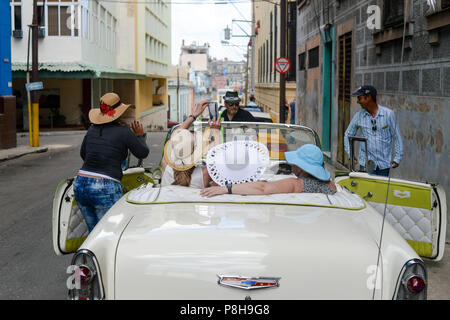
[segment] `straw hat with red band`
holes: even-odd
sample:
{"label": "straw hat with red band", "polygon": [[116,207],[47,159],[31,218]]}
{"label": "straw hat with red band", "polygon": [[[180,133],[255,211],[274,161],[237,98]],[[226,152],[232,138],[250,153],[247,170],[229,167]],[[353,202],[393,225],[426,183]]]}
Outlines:
{"label": "straw hat with red band", "polygon": [[91,109],[89,113],[89,119],[91,123],[98,124],[103,124],[111,122],[118,119],[128,108],[131,105],[124,104],[120,101],[120,97],[115,93],[107,93],[100,98],[100,108]]}

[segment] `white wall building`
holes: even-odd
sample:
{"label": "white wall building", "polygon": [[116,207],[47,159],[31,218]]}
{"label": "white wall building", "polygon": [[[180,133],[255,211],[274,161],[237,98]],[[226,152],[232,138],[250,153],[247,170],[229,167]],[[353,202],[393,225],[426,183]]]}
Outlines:
{"label": "white wall building", "polygon": [[[159,69],[146,67],[149,62],[156,60],[164,54],[164,50],[170,51],[170,6],[162,1],[146,4],[129,3],[118,0],[101,1],[95,0],[47,0],[38,2],[38,15],[40,34],[38,42],[39,78],[44,84],[44,89],[41,93],[40,105],[41,125],[48,125],[48,117],[55,116],[47,105],[47,96],[59,96],[59,114],[65,118],[60,124],[72,125],[81,123],[83,112],[86,116],[91,107],[98,107],[99,98],[105,93],[111,91],[117,92],[125,103],[135,104],[135,118],[144,117],[147,110],[154,108],[156,99],[162,105],[167,104],[167,90],[158,89],[161,85],[166,87],[170,64],[166,63],[168,69],[164,71],[164,58]],[[12,50],[13,89],[25,96],[25,76],[28,48],[28,25],[32,23],[33,0],[11,0],[12,33]],[[152,34],[150,30],[159,30],[158,38],[165,46],[163,51],[158,43],[142,41],[142,36],[146,39]],[[152,92],[143,94],[143,90]],[[153,80],[159,76],[157,83]]]}

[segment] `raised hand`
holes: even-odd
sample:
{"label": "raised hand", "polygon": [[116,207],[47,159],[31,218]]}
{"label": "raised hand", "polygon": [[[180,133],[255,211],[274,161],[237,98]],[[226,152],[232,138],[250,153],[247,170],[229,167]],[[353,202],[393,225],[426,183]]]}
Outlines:
{"label": "raised hand", "polygon": [[135,120],[131,123],[131,127],[136,136],[143,136],[144,134],[143,127],[141,123],[139,121]]}

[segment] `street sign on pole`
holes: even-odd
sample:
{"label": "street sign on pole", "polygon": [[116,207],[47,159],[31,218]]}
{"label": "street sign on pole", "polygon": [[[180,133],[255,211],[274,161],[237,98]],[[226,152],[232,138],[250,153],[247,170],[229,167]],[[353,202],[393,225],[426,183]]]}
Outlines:
{"label": "street sign on pole", "polygon": [[27,92],[28,91],[43,90],[43,82],[33,82],[31,83],[27,83],[25,84]]}
{"label": "street sign on pole", "polygon": [[284,57],[279,57],[275,62],[275,67],[276,71],[280,73],[280,74],[284,74],[288,72],[290,70],[291,64],[288,58]]}

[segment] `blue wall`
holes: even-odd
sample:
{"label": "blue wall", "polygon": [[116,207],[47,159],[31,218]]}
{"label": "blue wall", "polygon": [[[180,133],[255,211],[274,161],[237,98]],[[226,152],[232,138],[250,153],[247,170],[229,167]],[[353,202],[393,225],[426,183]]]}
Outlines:
{"label": "blue wall", "polygon": [[12,84],[11,61],[11,25],[10,6],[10,2],[5,0],[1,0],[0,3],[0,95],[12,95]]}

